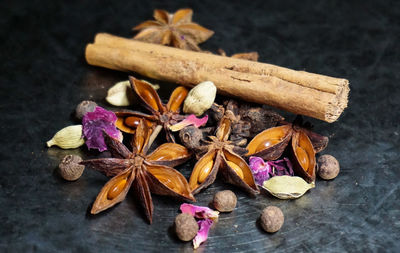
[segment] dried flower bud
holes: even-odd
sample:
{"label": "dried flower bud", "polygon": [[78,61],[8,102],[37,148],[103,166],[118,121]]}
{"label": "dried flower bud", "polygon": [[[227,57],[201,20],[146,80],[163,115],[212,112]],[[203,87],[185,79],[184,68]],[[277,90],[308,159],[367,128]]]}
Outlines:
{"label": "dried flower bud", "polygon": [[229,190],[223,190],[225,191],[220,191],[218,192],[214,195],[213,204],[215,208],[216,209],[221,212],[230,212],[234,210],[236,206],[237,202],[237,199],[236,194]]}
{"label": "dried flower bud", "polygon": [[60,148],[67,149],[77,148],[83,145],[85,142],[83,138],[82,131],[82,125],[72,125],[74,126],[69,126],[62,129],[55,134],[51,140],[47,141],[47,146],[50,147],[54,145],[56,145],[60,147]]}
{"label": "dried flower bud", "polygon": [[86,113],[89,112],[93,112],[95,109],[97,105],[95,102],[87,100],[84,100],[86,101],[82,101],[76,108],[75,113],[77,119],[81,120]]}
{"label": "dried flower bud", "polygon": [[329,180],[333,179],[339,174],[340,168],[339,163],[336,158],[331,155],[325,154],[327,155],[323,155],[318,158],[318,166],[317,170],[318,174],[322,179]]}
{"label": "dried flower bud", "polygon": [[74,155],[68,155],[63,158],[63,159],[59,165],[59,170],[60,174],[65,180],[72,181],[79,179],[83,172],[85,167],[84,165],[79,164],[82,160],[80,156]]}
{"label": "dried flower bud", "polygon": [[275,206],[267,206],[263,211],[260,218],[261,225],[263,229],[267,232],[272,233],[277,232],[282,226],[284,222],[284,216],[280,208],[279,208]]}
{"label": "dried flower bud", "polygon": [[207,110],[211,107],[214,102],[216,94],[217,89],[213,82],[207,81],[201,83],[197,85],[189,91],[188,95],[184,101],[183,112],[187,114],[194,114],[197,116],[201,115]]}
{"label": "dried flower bud", "polygon": [[189,241],[193,239],[196,235],[199,229],[199,227],[194,217],[191,215],[187,213],[182,213],[178,215],[177,215],[175,219],[175,230],[177,235],[180,240],[185,241]]}

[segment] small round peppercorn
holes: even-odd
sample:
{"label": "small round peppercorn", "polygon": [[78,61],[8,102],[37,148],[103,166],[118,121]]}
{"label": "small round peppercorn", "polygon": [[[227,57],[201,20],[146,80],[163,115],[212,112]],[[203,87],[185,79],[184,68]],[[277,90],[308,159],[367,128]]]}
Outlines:
{"label": "small round peppercorn", "polygon": [[95,109],[97,105],[95,102],[87,100],[83,101],[77,106],[75,111],[76,117],[77,119],[81,120],[86,113],[89,112],[93,112]]}
{"label": "small round peppercorn", "polygon": [[59,165],[59,170],[60,174],[65,180],[72,181],[79,179],[82,174],[84,170],[85,166],[79,164],[82,160],[80,156],[74,155],[68,155],[64,157]]}
{"label": "small round peppercorn", "polygon": [[323,179],[328,180],[334,179],[339,173],[340,169],[339,163],[336,158],[331,155],[325,154],[327,155],[323,155],[318,158],[318,167],[317,171],[319,176]]}
{"label": "small round peppercorn", "polygon": [[199,229],[199,227],[194,217],[191,215],[187,213],[182,213],[178,215],[177,215],[175,219],[175,230],[177,235],[180,240],[185,241],[189,241],[193,239],[196,235]]}
{"label": "small round peppercorn", "polygon": [[213,204],[216,209],[221,212],[230,212],[234,210],[236,206],[237,202],[237,199],[236,194],[229,190],[223,190],[225,191],[220,191],[218,192],[214,195]]}
{"label": "small round peppercorn", "polygon": [[277,232],[282,226],[284,222],[284,216],[280,208],[279,208],[275,206],[267,206],[263,211],[260,219],[262,228],[267,232],[272,233]]}
{"label": "small round peppercorn", "polygon": [[184,145],[186,147],[190,149],[197,149],[201,146],[201,142],[203,138],[203,134],[202,130],[194,126],[187,126],[180,131],[179,134],[181,141]]}

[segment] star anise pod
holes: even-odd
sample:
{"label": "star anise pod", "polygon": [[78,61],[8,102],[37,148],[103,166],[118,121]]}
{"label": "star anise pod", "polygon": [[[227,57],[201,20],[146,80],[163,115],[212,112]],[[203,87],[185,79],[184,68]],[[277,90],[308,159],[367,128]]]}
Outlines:
{"label": "star anise pod", "polygon": [[[152,86],[145,82],[137,79],[129,75],[129,80],[134,91],[143,102],[145,107],[153,114],[149,115],[142,113],[128,110],[115,112],[118,118],[116,124],[117,128],[124,132],[130,133],[134,133],[141,119],[145,120],[147,125],[159,130],[164,129],[166,133],[167,140],[171,142],[175,142],[175,139],[169,127],[177,123],[185,118],[185,116],[179,114],[181,105],[188,94],[188,90],[181,86],[177,87],[172,93],[167,104],[166,105],[162,103],[157,93]],[[158,134],[156,130],[153,131]]]}
{"label": "star anise pod", "polygon": [[259,189],[255,183],[253,175],[249,166],[244,159],[234,152],[234,145],[228,140],[231,130],[231,120],[227,117],[223,117],[219,123],[219,125],[216,131],[216,136],[208,136],[211,141],[207,141],[207,145],[205,147],[207,151],[198,161],[195,165],[189,180],[189,184],[193,194],[197,194],[200,190],[205,188],[214,182],[219,171],[225,182],[231,183],[240,187],[251,194],[255,195],[259,193]]}
{"label": "star anise pod", "polygon": [[199,25],[192,22],[192,16],[193,12],[192,9],[181,9],[172,14],[164,10],[155,9],[153,16],[156,20],[149,20],[142,23],[132,29],[136,31],[141,31],[133,38],[135,39],[152,43],[172,46],[186,50],[201,51],[197,44],[204,42],[214,34],[214,32]]}
{"label": "star anise pod", "polygon": [[287,123],[283,125],[267,129],[255,136],[249,143],[247,147],[248,151],[247,156],[257,156],[267,160],[275,160],[279,158],[287,147],[289,152],[295,173],[309,182],[315,181],[315,169],[316,163],[315,154],[323,150],[328,145],[329,138],[313,132],[306,128],[307,124],[302,124],[302,117],[298,116],[293,123]]}
{"label": "star anise pod", "polygon": [[156,194],[174,196],[189,201],[195,201],[187,181],[183,175],[171,167],[182,163],[189,159],[191,155],[189,151],[184,147],[178,144],[172,143],[167,143],[163,144],[157,148],[149,155],[146,154],[149,147],[150,129],[143,121],[140,121],[131,142],[132,152],[123,144],[104,133],[105,140],[109,150],[114,158],[104,158],[88,160],[81,162],[81,164],[87,165],[103,173],[108,177],[112,177],[103,187],[97,197],[91,209],[91,214],[96,214],[111,207],[124,200],[129,190],[132,186],[145,211],[146,216],[150,223],[152,223],[153,206],[151,192]]}

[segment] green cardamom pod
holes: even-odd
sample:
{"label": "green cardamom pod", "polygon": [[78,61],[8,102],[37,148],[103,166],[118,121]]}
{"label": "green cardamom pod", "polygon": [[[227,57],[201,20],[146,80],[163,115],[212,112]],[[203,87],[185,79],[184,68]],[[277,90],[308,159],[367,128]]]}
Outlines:
{"label": "green cardamom pod", "polygon": [[214,102],[216,95],[217,89],[213,82],[209,81],[205,81],[197,85],[190,90],[184,102],[183,108],[183,112],[187,114],[194,114],[197,116],[201,115],[210,108]]}
{"label": "green cardamom pod", "polygon": [[314,181],[309,184],[303,179],[301,177],[293,176],[284,176],[275,176],[271,178],[263,183],[263,188],[267,190],[271,194],[276,197],[280,199],[293,199],[298,198],[305,194],[308,190],[315,187]]}
{"label": "green cardamom pod", "polygon": [[70,149],[77,148],[81,146],[85,143],[82,132],[82,125],[73,125],[64,128],[59,131],[55,134],[51,140],[47,141],[47,146],[50,147],[54,145],[58,146],[61,148],[66,149]]}

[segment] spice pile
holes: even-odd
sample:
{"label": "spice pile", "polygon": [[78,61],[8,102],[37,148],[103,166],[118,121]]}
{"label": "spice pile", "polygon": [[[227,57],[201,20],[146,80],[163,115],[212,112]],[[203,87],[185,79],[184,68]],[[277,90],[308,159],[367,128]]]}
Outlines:
{"label": "spice pile", "polygon": [[[195,196],[214,182],[218,175],[224,182],[232,184],[251,195],[259,195],[261,187],[277,198],[284,199],[299,198],[315,185],[316,174],[327,181],[335,178],[339,172],[339,164],[334,157],[327,155],[320,156],[317,163],[316,154],[324,149],[328,143],[328,138],[312,131],[310,125],[299,116],[291,123],[285,121],[281,115],[262,106],[232,99],[224,100],[216,95],[218,90],[212,82],[205,80],[190,90],[180,85],[171,94],[165,105],[155,89],[159,87],[129,75],[129,80],[115,84],[108,92],[106,101],[114,106],[133,106],[135,98],[139,100],[147,112],[127,109],[109,111],[99,106],[94,101],[84,101],[76,107],[76,117],[83,123],[62,129],[47,143],[48,147],[55,145],[65,149],[77,148],[85,144],[88,149],[95,149],[101,152],[108,150],[112,157],[87,160],[82,161],[80,157],[69,155],[62,160],[59,166],[61,176],[70,181],[77,180],[82,174],[84,166],[94,169],[111,178],[100,191],[91,209],[91,213],[95,214],[105,210],[124,200],[131,188],[140,200],[148,221],[152,223],[153,205],[151,194],[167,195],[186,201],[195,201]],[[192,13],[191,9],[180,9],[174,15],[162,10],[155,10],[154,15],[155,21],[147,21],[133,28],[140,31],[134,38],[142,41],[173,46],[188,50],[202,51],[197,45],[208,39],[213,32],[191,21]],[[233,212],[237,203],[236,195],[231,191],[222,191],[215,194],[212,204],[218,211],[185,203],[180,206],[182,213],[175,218],[175,227],[178,238],[184,241],[192,240],[195,248],[206,240],[209,230],[218,218],[219,212]],[[267,207],[260,217],[261,227],[268,232],[277,232],[283,224],[284,219],[282,211],[276,207]],[[186,179],[182,174],[173,168],[190,160],[195,160],[190,178]],[[231,57],[253,60],[257,60],[259,54],[253,53],[237,54]],[[161,131],[165,137],[165,143],[154,148],[154,141]],[[222,49],[221,54],[226,55]]]}

